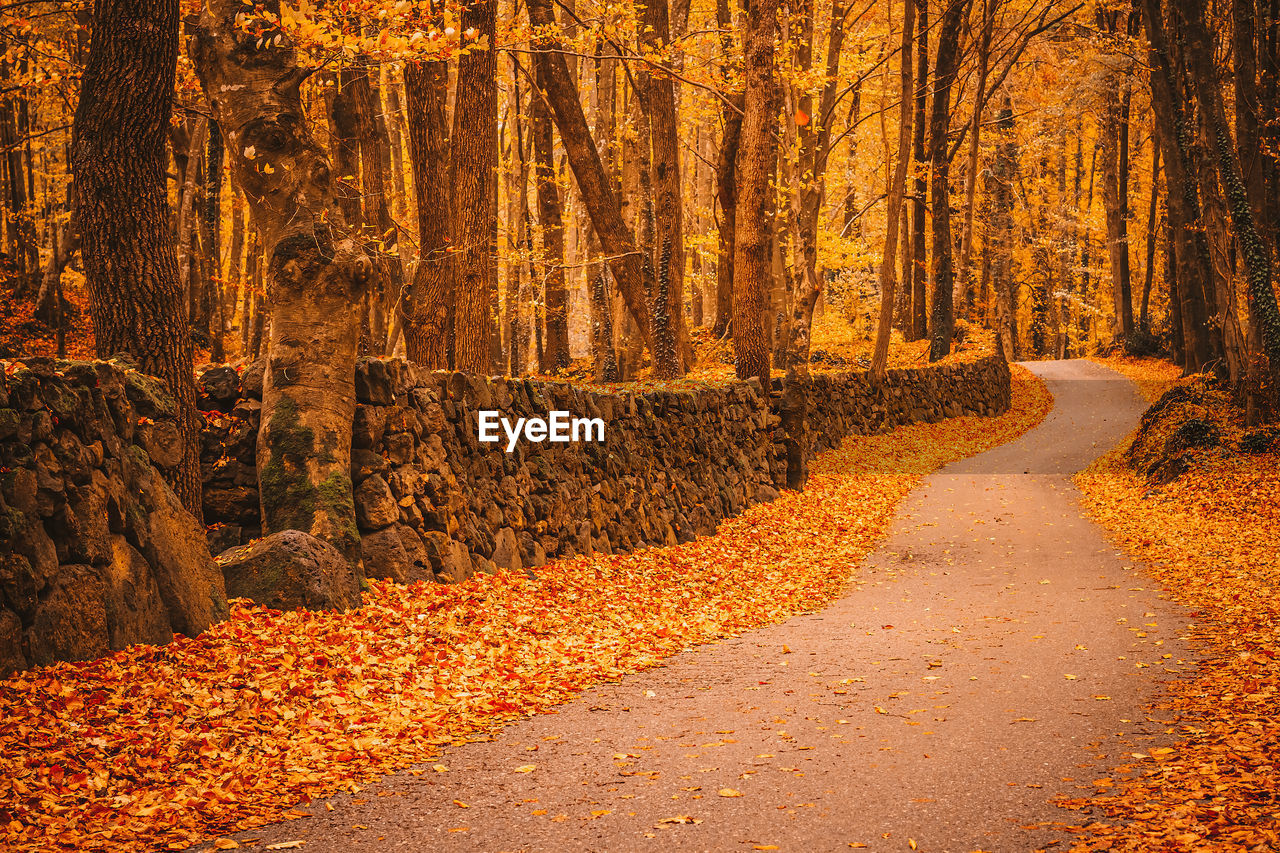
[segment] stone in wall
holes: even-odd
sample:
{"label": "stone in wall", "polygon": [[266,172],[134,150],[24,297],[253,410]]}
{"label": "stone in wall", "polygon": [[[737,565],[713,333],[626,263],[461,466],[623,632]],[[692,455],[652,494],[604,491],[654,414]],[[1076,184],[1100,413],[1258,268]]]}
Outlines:
{"label": "stone in wall", "polygon": [[30,358],[19,364],[6,364],[0,380],[0,674],[57,661],[90,659],[135,643],[167,643],[175,632],[193,636],[228,615],[223,580],[206,547],[204,531],[183,508],[160,474],[180,458],[172,399],[163,383],[118,363]]}

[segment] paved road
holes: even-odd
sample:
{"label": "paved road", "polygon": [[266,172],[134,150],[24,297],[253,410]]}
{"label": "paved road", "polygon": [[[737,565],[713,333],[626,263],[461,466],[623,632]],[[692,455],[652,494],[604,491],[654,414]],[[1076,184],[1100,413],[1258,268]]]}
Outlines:
{"label": "paved road", "polygon": [[866,561],[849,593],[822,611],[678,655],[664,666],[585,693],[558,711],[506,729],[495,741],[450,749],[441,759],[449,772],[393,775],[371,789],[312,807],[315,816],[243,834],[261,844],[301,839],[306,853],[420,850],[542,851],[825,850],[924,851],[1029,851],[1069,835],[1032,824],[1075,819],[1048,802],[1058,793],[1076,794],[1128,755],[1164,737],[1141,709],[1189,653],[1179,639],[1185,618],[1081,516],[1069,475],[1117,442],[1135,424],[1143,405],[1127,380],[1089,362],[1030,363],[1056,396],[1055,409],[1041,426],[1012,443],[933,474],[903,505],[891,537]]}

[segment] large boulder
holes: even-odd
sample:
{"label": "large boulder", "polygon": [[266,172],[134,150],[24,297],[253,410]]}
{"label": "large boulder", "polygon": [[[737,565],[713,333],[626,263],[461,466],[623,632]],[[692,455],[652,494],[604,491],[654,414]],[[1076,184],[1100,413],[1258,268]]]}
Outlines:
{"label": "large boulder", "polygon": [[286,530],[264,537],[249,545],[233,548],[219,555],[217,561],[222,570],[228,597],[248,599],[258,604],[281,610],[304,608],[314,610],[347,610],[360,605],[360,580],[354,568],[333,545],[302,531]]}

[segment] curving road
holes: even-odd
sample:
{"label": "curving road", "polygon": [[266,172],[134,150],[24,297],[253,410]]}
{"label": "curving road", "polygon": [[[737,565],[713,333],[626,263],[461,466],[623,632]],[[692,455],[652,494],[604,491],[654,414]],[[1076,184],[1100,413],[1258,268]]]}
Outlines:
{"label": "curving road", "polygon": [[933,474],[904,503],[890,538],[868,558],[847,594],[820,612],[676,655],[664,666],[585,693],[554,713],[503,730],[495,741],[450,749],[441,757],[448,773],[397,774],[355,797],[341,796],[312,808],[314,817],[243,833],[257,845],[303,839],[306,853],[419,850],[654,851],[687,850],[906,851],[1030,851],[1071,837],[1046,823],[1080,820],[1049,802],[1057,794],[1079,795],[1133,751],[1144,751],[1165,735],[1141,710],[1166,678],[1191,664],[1181,639],[1186,619],[1082,517],[1070,477],[1134,427],[1144,406],[1127,380],[1087,361],[1028,363],[1055,395],[1055,408],[1042,425],[1021,439]]}

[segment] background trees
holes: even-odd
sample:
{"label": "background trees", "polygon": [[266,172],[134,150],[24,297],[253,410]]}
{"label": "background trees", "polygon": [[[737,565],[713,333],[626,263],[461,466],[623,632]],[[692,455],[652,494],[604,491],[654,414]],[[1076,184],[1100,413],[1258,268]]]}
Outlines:
{"label": "background trees", "polygon": [[[256,51],[285,39],[297,54],[298,115],[335,180],[332,207],[371,266],[354,310],[358,354],[403,353],[429,367],[489,371],[565,371],[602,380],[681,376],[712,336],[739,343],[739,373],[756,376],[808,361],[812,328],[840,317],[866,337],[880,324],[884,349],[927,337],[932,358],[944,357],[973,323],[996,328],[1011,357],[1048,357],[1117,344],[1138,350],[1166,347],[1189,370],[1218,369],[1258,405],[1269,395],[1280,339],[1270,264],[1276,248],[1277,14],[1270,0],[1101,2],[1054,0],[790,0],[760,14],[775,36],[755,42],[751,4],[679,0],[495,0],[491,2],[348,0],[280,11],[236,7],[233,25]],[[94,26],[85,9],[50,1],[4,5],[0,129],[3,271],[16,306],[0,322],[47,335],[49,349],[85,347],[83,272],[96,261],[77,246],[101,220],[73,220],[71,120]],[[253,358],[288,311],[270,292],[272,226],[246,185],[250,173],[184,58],[171,76],[178,110],[166,129],[169,213],[157,214],[178,257],[176,298],[202,358]]]}

